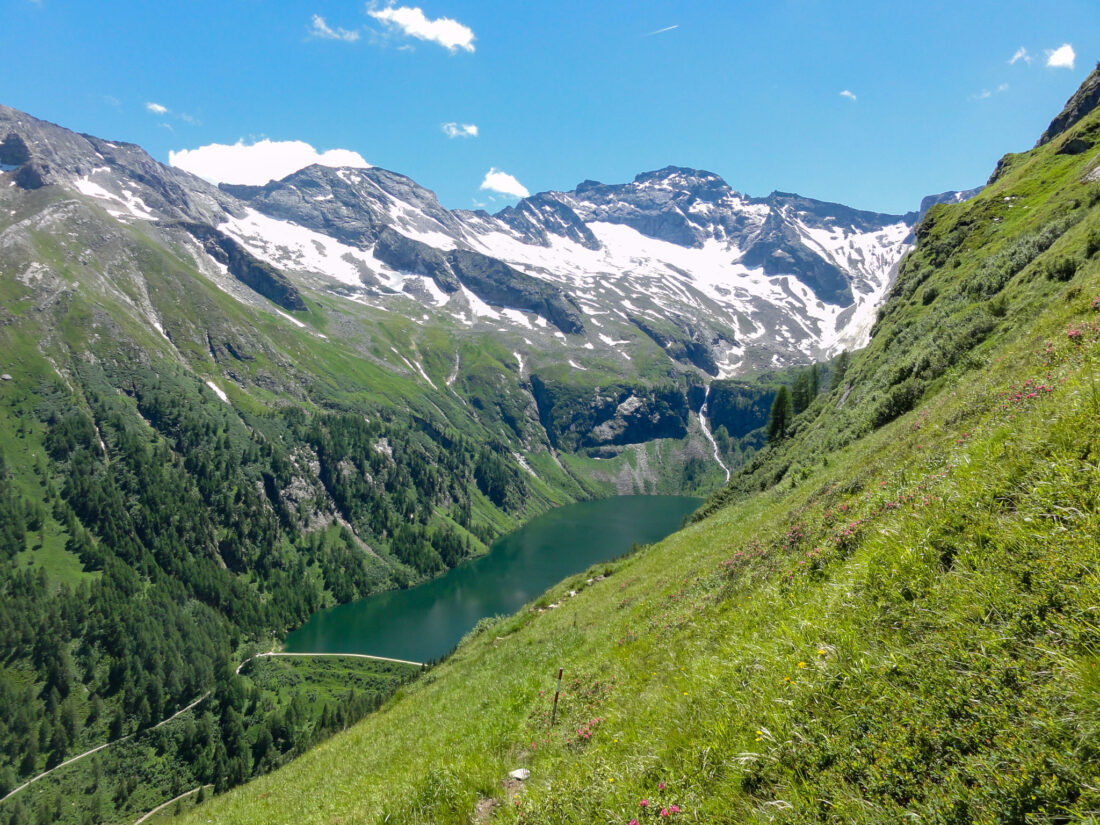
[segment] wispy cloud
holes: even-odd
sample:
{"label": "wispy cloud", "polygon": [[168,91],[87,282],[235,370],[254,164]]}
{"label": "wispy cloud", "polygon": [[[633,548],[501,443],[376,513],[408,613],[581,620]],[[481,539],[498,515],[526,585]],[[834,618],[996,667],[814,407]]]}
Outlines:
{"label": "wispy cloud", "polygon": [[436,43],[445,48],[453,54],[460,49],[471,53],[475,51],[474,43],[475,35],[470,28],[453,19],[443,17],[432,20],[428,18],[419,7],[397,7],[389,6],[383,9],[368,9],[368,14],[391,29],[417,39]]}
{"label": "wispy cloud", "polygon": [[158,116],[162,116],[168,113],[168,108],[156,102],[146,102],[145,105],[146,110]]}
{"label": "wispy cloud", "polygon": [[480,190],[486,190],[517,198],[524,198],[529,196],[529,190],[524,186],[512,175],[497,169],[493,167],[487,172],[480,186]]}
{"label": "wispy cloud", "polygon": [[1033,58],[1025,47],[1021,46],[1013,55],[1011,59],[1007,62],[1010,66],[1022,60],[1029,65],[1033,62]]}
{"label": "wispy cloud", "polygon": [[1071,45],[1067,43],[1054,50],[1046,50],[1047,59],[1046,66],[1053,68],[1066,68],[1072,70],[1075,66],[1076,55],[1075,51]]}
{"label": "wispy cloud", "polygon": [[441,124],[441,128],[448,138],[471,138],[478,137],[479,130],[476,124],[460,124],[456,122],[448,122]]}
{"label": "wispy cloud", "polygon": [[982,100],[990,98],[995,94],[1000,94],[1008,91],[1010,87],[1008,83],[1002,83],[995,88],[994,90],[984,89],[980,92],[971,95],[970,98],[974,100]]}
{"label": "wispy cloud", "polygon": [[858,102],[858,96],[851,91],[847,89],[843,89],[838,95],[854,102]]}
{"label": "wispy cloud", "polygon": [[317,164],[325,166],[366,168],[371,165],[359,153],[344,149],[336,149],[320,152],[308,143],[301,141],[274,141],[264,139],[247,145],[243,140],[231,145],[214,143],[196,148],[169,152],[169,163],[213,182],[259,185],[282,178],[310,165]]}
{"label": "wispy cloud", "polygon": [[678,28],[678,24],[674,24],[645,34],[642,36],[648,37],[671,31]]}
{"label": "wispy cloud", "polygon": [[312,24],[310,30],[310,35],[320,39],[328,39],[346,42],[354,42],[360,39],[360,32],[341,28],[333,28],[328,25],[322,16],[318,14],[314,14],[312,18]]}
{"label": "wispy cloud", "polygon": [[121,101],[116,97],[112,95],[104,95],[103,100],[106,104],[111,106],[117,108],[121,106]]}

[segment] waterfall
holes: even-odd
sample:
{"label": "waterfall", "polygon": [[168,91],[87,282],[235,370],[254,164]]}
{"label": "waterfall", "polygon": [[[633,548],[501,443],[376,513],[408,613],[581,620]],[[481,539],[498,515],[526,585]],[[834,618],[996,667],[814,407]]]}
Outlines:
{"label": "waterfall", "polygon": [[707,418],[707,413],[711,386],[707,383],[704,401],[698,413],[702,429],[705,436],[710,442],[713,448],[715,460],[725,473],[725,484],[729,483],[731,476],[730,470],[720,457],[718,447],[708,425]]}

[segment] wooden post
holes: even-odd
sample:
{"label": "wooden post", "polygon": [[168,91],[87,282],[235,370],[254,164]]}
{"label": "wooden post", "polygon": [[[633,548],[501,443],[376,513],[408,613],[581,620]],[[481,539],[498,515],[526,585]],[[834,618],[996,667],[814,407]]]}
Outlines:
{"label": "wooden post", "polygon": [[563,668],[559,668],[556,691],[555,692],[553,709],[551,722],[551,726],[555,725],[556,717],[556,713],[558,702],[563,671]]}

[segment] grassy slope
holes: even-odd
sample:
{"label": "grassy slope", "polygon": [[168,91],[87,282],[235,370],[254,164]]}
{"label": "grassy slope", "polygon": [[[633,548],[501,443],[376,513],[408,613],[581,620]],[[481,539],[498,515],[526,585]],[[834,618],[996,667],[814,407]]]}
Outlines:
{"label": "grassy slope", "polygon": [[[553,589],[543,603],[577,587],[566,608],[505,618],[467,640],[452,659],[401,692],[381,711],[287,768],[203,805],[185,821],[231,823],[469,822],[480,796],[498,799],[493,821],[585,823],[656,819],[661,808],[676,804],[675,818],[714,822],[775,821],[1060,821],[1096,818],[1100,805],[1100,635],[1094,615],[1100,596],[1100,323],[1100,256],[1084,259],[1088,233],[1100,230],[1100,211],[1079,179],[1091,156],[1057,156],[1059,141],[1016,160],[1007,174],[973,203],[938,211],[919,252],[903,272],[943,295],[926,303],[919,288],[889,309],[871,346],[853,360],[849,383],[815,403],[788,444],[763,456],[710,517],[615,565],[612,577],[588,585],[584,574]],[[1028,232],[1069,215],[1082,220],[1007,283],[989,328],[949,352],[939,344],[959,319],[971,324],[989,303],[962,295],[984,261]],[[916,409],[877,429],[871,425],[895,386],[910,377],[919,384]],[[1081,264],[1068,283],[1046,277],[1048,262],[1070,254]],[[558,723],[549,729],[547,716],[558,666],[567,673]],[[528,766],[532,775],[513,798],[501,785],[508,770]],[[939,369],[916,369],[933,350],[943,352]],[[888,373],[913,361],[906,378]],[[1100,120],[1095,112],[1075,132]]]}

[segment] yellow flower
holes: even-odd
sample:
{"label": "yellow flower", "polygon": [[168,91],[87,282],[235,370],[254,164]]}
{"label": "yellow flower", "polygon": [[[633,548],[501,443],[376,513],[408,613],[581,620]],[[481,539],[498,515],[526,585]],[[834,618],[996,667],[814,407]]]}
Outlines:
{"label": "yellow flower", "polygon": [[822,648],[817,650],[818,654],[823,656],[826,655],[826,649]]}
{"label": "yellow flower", "polygon": [[800,661],[797,666],[800,668],[806,668],[808,664],[804,661]]}

